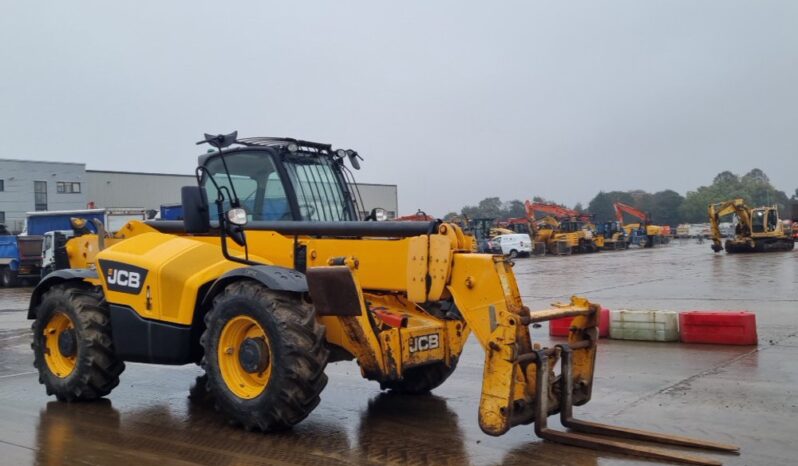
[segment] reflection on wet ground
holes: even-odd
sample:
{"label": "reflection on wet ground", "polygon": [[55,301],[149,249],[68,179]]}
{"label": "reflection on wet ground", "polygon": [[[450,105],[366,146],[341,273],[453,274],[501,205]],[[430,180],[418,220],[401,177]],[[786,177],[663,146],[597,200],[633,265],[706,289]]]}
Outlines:
{"label": "reflection on wet ground", "polygon": [[[119,387],[106,400],[95,403],[64,404],[47,397],[31,367],[28,324],[24,312],[31,289],[0,289],[0,464],[19,465],[166,465],[332,464],[529,465],[590,465],[639,464],[626,458],[542,442],[534,437],[531,426],[519,426],[500,438],[489,437],[480,432],[476,420],[482,374],[482,351],[473,340],[468,343],[456,372],[434,395],[417,397],[381,393],[376,384],[362,380],[355,363],[338,363],[328,366],[330,381],[320,404],[308,419],[289,432],[268,435],[246,432],[225,422],[195,383],[202,371],[195,366],[169,367],[129,364]],[[590,419],[742,444],[742,456],[711,455],[729,464],[794,464],[798,409],[798,291],[798,253],[743,256],[713,255],[707,246],[689,243],[656,250],[635,250],[578,257],[518,260],[515,268],[524,298],[533,309],[578,292],[611,308],[690,309],[748,309],[757,312],[760,340],[759,348],[607,341],[600,344],[594,400],[577,412]],[[534,332],[537,339],[549,344],[546,326]]]}

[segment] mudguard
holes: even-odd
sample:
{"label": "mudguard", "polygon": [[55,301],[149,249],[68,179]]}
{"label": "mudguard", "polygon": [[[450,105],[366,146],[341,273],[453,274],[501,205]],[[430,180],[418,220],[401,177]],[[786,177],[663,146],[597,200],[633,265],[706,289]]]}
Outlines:
{"label": "mudguard", "polygon": [[87,269],[64,269],[55,271],[49,274],[42,279],[35,288],[31,296],[27,318],[31,320],[36,318],[36,309],[40,303],[42,295],[51,287],[59,283],[75,280],[81,281],[85,279],[98,279],[97,270],[85,268]]}
{"label": "mudguard", "polygon": [[202,303],[202,307],[210,306],[214,297],[224,289],[228,284],[241,279],[249,279],[254,280],[262,284],[271,290],[304,293],[308,292],[308,285],[305,275],[293,269],[277,266],[259,265],[234,269],[220,276],[213,284],[204,297]]}

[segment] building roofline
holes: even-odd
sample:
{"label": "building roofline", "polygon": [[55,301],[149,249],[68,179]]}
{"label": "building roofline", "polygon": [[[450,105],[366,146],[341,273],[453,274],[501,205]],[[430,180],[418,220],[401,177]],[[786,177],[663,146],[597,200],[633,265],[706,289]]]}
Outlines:
{"label": "building roofline", "polygon": [[195,175],[191,174],[160,173],[148,172],[119,171],[109,170],[91,170],[87,169],[85,173],[106,173],[111,174],[134,175],[146,175],[163,176],[167,176],[188,177],[195,178]]}
{"label": "building roofline", "polygon": [[35,163],[51,164],[74,165],[85,166],[85,163],[75,162],[50,161],[24,159],[0,158],[0,162],[12,162]]}

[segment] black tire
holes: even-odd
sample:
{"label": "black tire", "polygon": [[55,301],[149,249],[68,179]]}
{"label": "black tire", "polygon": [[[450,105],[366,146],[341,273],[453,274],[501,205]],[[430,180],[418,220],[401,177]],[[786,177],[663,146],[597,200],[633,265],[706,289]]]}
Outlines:
{"label": "black tire", "polygon": [[[242,425],[247,430],[257,429],[265,432],[285,430],[305,419],[320,402],[320,394],[328,382],[324,370],[328,360],[329,352],[325,345],[325,329],[316,319],[313,307],[302,303],[298,297],[273,291],[256,282],[245,280],[230,284],[213,300],[213,307],[205,317],[206,328],[200,340],[205,355],[201,364],[208,376],[207,388],[214,400],[216,409],[224,414],[234,423]],[[248,399],[236,395],[228,387],[220,371],[218,357],[218,345],[222,330],[229,321],[238,316],[247,316],[259,323],[268,338],[271,352],[271,374],[265,389],[256,397]]]}
{"label": "black tire", "polygon": [[404,371],[403,380],[380,382],[381,389],[404,394],[418,395],[427,393],[444,383],[456,368],[458,360],[454,359],[451,365],[447,367],[444,362],[438,362],[410,368]]}
{"label": "black tire", "polygon": [[17,286],[18,282],[17,272],[10,269],[9,267],[4,268],[0,277],[0,281],[3,287],[11,288]]}
{"label": "black tire", "polygon": [[[107,308],[103,303],[101,293],[86,284],[63,284],[54,286],[45,293],[32,326],[33,340],[31,346],[34,353],[34,367],[39,371],[39,382],[45,386],[48,395],[54,395],[61,401],[88,401],[95,400],[109,394],[119,383],[119,377],[125,368],[124,362],[115,354],[111,332],[111,324]],[[65,314],[73,322],[76,338],[76,358],[75,367],[67,377],[59,377],[52,372],[45,359],[45,342],[44,331],[52,316],[58,312]]]}
{"label": "black tire", "polygon": [[513,249],[512,249],[509,254],[509,257],[513,259],[518,257],[519,254],[517,250]]}

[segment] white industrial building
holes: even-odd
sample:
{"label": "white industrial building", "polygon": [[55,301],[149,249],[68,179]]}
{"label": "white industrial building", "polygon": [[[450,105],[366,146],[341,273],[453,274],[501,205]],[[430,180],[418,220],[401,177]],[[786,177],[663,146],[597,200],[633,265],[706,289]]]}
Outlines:
{"label": "white industrial building", "polygon": [[157,209],[163,204],[174,204],[181,202],[181,190],[182,186],[196,185],[196,178],[192,175],[164,174],[154,173],[86,170],[86,176],[88,181],[87,196],[87,201],[99,208],[134,208]]}
{"label": "white industrial building", "polygon": [[86,207],[86,175],[85,164],[79,163],[45,162],[21,160],[0,159],[0,224],[5,224],[10,231],[18,232],[23,229],[26,212],[32,211],[81,209]]}
{"label": "white industrial building", "polygon": [[[180,187],[195,184],[196,180],[193,175],[87,170],[84,163],[47,162],[24,160],[0,159],[0,224],[5,224],[11,232],[23,231],[26,212],[49,210],[72,210],[90,208],[138,208],[158,210],[161,205],[180,203]],[[396,216],[398,209],[398,190],[396,185],[387,184],[357,183],[366,213],[376,207],[384,208],[391,219]]]}

